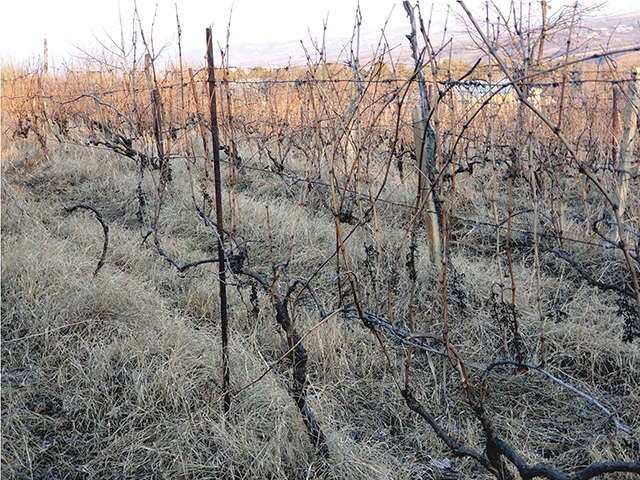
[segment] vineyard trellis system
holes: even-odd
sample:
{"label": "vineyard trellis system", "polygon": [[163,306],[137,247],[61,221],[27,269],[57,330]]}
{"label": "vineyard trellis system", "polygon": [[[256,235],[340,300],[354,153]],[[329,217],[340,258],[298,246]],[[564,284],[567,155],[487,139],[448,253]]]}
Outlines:
{"label": "vineyard trellis system", "polygon": [[[637,69],[621,73],[609,59],[616,54],[640,51],[639,46],[577,58],[566,55],[553,67],[542,56],[545,28],[531,27],[528,33],[503,25],[526,48],[509,57],[496,38],[487,37],[463,2],[459,1],[482,41],[479,62],[455,73],[432,45],[419,10],[403,2],[411,21],[415,68],[405,76],[382,68],[390,50],[383,43],[368,66],[359,64],[356,32],[345,65],[327,63],[318,44],[318,60],[303,66],[268,72],[269,78],[231,78],[228,47],[221,50],[221,64],[214,69],[211,30],[207,30],[207,67],[175,70],[156,69],[149,45],[143,38],[143,56],[121,57],[118,69],[47,71],[46,64],[32,71],[3,71],[3,134],[14,140],[35,136],[45,164],[54,142],[99,148],[130,158],[138,179],[135,193],[142,245],[153,242],[156,252],[181,273],[216,264],[219,287],[223,377],[217,397],[227,417],[235,399],[287,360],[291,371],[289,390],[318,454],[328,458],[332,451],[310,395],[309,335],[331,321],[359,322],[375,342],[407,407],[421,417],[455,456],[468,457],[497,479],[523,478],[586,479],[610,472],[640,472],[640,463],[628,461],[589,462],[567,474],[543,462],[529,463],[508,441],[486,404],[490,373],[500,368],[514,375],[540,374],[603,413],[619,435],[633,436],[638,428],[627,425],[617,412],[549,368],[555,361],[547,349],[546,320],[563,311],[553,296],[543,294],[542,276],[544,269],[566,269],[585,284],[614,296],[625,320],[622,339],[629,343],[640,337],[640,199],[637,131],[639,103]],[[465,360],[469,353],[455,345],[453,311],[466,309],[464,284],[450,257],[463,245],[494,261],[499,274],[486,303],[500,325],[502,342],[498,357],[485,362]],[[259,294],[271,305],[287,347],[260,377],[240,386],[234,383],[234,358],[228,347],[234,319],[227,311],[227,289],[249,290],[252,313],[260,310]],[[456,373],[470,416],[483,433],[478,447],[468,446],[444,427],[425,402],[415,375],[418,354],[441,356]],[[177,174],[186,182],[189,211],[211,233],[218,255],[185,262],[164,243],[163,221],[168,204],[176,199]],[[260,184],[272,202],[294,198],[288,242],[279,245],[268,202],[264,211],[265,228],[259,232],[244,223],[241,197]],[[297,237],[304,216],[329,218],[329,245],[311,260],[298,261]],[[538,332],[525,325],[519,304],[518,262],[532,271]],[[92,210],[104,229],[104,250],[94,274],[99,275],[107,256],[108,228],[99,207],[80,203],[68,208]],[[611,277],[607,279],[589,253],[595,253],[610,263]],[[300,311],[314,312],[318,320],[309,328],[299,322]],[[418,270],[427,264],[433,273],[429,291]],[[487,61],[488,80],[479,80],[480,60]],[[458,92],[479,87],[483,92],[462,98]],[[569,78],[571,68],[582,68],[582,78]],[[527,53],[540,50],[537,64]]]}

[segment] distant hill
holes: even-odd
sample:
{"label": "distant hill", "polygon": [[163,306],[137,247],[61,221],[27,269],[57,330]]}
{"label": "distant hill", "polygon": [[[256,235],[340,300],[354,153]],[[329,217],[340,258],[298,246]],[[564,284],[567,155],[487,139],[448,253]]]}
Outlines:
{"label": "distant hill", "polygon": [[[627,47],[640,44],[640,11],[632,13],[586,18],[573,34],[572,43],[577,49],[575,53],[582,55]],[[306,39],[275,43],[240,43],[231,45],[230,54],[231,64],[237,67],[248,68],[259,66],[269,68],[305,64],[307,60],[305,48],[313,61],[319,57],[310,38]],[[451,40],[451,52],[454,59],[472,62],[482,55],[467,33],[460,26],[450,25],[445,42]],[[385,39],[392,51],[394,59],[406,64],[412,64],[409,46],[406,36],[410,31],[408,24],[406,28],[396,27],[385,30]],[[380,30],[370,30],[360,36],[360,59],[363,64],[374,58],[380,41]],[[349,40],[344,38],[327,38],[325,47],[328,61],[344,61],[347,57],[345,50]],[[566,38],[559,35],[546,45],[546,54],[563,55]],[[432,25],[430,37],[436,49],[443,44],[443,24]],[[199,51],[186,52],[186,56],[194,60],[201,60],[203,54]],[[627,58],[633,63],[640,64],[640,53],[635,53]],[[450,47],[446,46],[447,56]]]}

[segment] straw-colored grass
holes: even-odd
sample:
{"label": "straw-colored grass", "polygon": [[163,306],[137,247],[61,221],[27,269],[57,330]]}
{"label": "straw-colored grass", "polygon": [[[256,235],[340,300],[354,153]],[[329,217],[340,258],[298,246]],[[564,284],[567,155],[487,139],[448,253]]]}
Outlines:
{"label": "straw-colored grass", "polygon": [[[142,244],[135,195],[138,174],[132,161],[97,148],[69,145],[51,146],[50,161],[32,161],[39,153],[31,138],[11,141],[3,156],[2,217],[2,478],[183,478],[363,478],[480,478],[486,475],[468,459],[455,459],[425,423],[408,410],[393,380],[404,377],[405,348],[385,339],[392,369],[372,335],[358,321],[336,316],[303,340],[309,355],[309,401],[326,435],[330,455],[325,460],[314,452],[305,426],[288,391],[291,365],[285,360],[254,385],[233,396],[230,414],[225,420],[221,413],[221,365],[216,265],[208,264],[179,273],[156,252],[152,240]],[[546,461],[570,471],[600,460],[637,460],[640,454],[640,351],[637,343],[621,342],[623,319],[617,312],[614,295],[589,286],[551,254],[543,253],[543,295],[558,312],[546,324],[548,370],[616,411],[621,422],[637,429],[631,436],[613,429],[601,411],[534,372],[516,376],[506,369],[493,371],[486,403],[500,435],[531,462]],[[503,329],[496,316],[492,297],[498,277],[493,230],[456,224],[450,250],[448,323],[452,342],[468,363],[481,367],[502,356]],[[242,236],[248,241],[251,266],[269,274],[271,269],[265,205],[269,207],[271,234],[276,262],[285,261],[304,186],[248,171],[238,192]],[[259,291],[255,316],[249,289],[230,279],[231,383],[236,390],[256,378],[287,350],[285,337],[278,327],[270,298]],[[411,376],[416,395],[456,439],[476,449],[483,449],[481,428],[470,412],[454,369],[441,357],[414,353]],[[216,239],[190,206],[188,176],[177,160],[160,222],[163,248],[184,262],[215,255]],[[335,248],[334,218],[318,192],[312,191],[300,218],[289,272],[292,278],[307,278]],[[521,332],[529,362],[539,362],[536,280],[532,254],[525,244],[513,265]],[[378,311],[386,315],[390,269],[411,213],[387,203],[379,207],[382,256]],[[425,329],[431,314],[438,276],[420,234],[417,265],[416,330]],[[458,188],[460,217],[490,216],[479,186],[491,175],[486,172]],[[410,280],[404,252],[392,287],[396,321],[406,329]],[[101,210],[111,231],[106,265],[93,277],[102,246],[102,229],[89,212],[66,213],[63,207],[83,202]],[[335,260],[314,280],[314,288],[328,311],[338,306]],[[367,260],[361,229],[349,241],[348,255],[363,287]],[[320,320],[307,294],[301,294],[295,313],[296,328],[303,334]],[[392,175],[389,200],[410,205],[414,189]],[[595,247],[583,247],[581,259],[604,255]],[[442,304],[436,301],[434,330],[442,326]],[[350,303],[346,276],[341,277],[344,301]],[[365,299],[375,309],[375,293],[372,287]],[[477,382],[480,371],[470,367],[471,380]],[[369,241],[375,245],[374,232],[368,227]]]}

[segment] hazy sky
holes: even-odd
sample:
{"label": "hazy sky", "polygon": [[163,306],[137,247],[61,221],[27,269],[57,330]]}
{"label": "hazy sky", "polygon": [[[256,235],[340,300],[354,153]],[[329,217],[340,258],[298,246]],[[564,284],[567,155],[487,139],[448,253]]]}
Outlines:
{"label": "hazy sky", "polygon": [[[295,0],[212,0],[206,1],[180,0],[137,0],[137,6],[146,34],[150,34],[155,10],[157,6],[154,34],[156,45],[176,39],[176,21],[175,10],[177,4],[182,30],[183,50],[203,49],[206,26],[213,26],[214,39],[223,44],[231,11],[231,44],[309,39],[309,30],[315,38],[322,34],[322,20],[328,18],[328,37],[349,37],[353,29],[357,0],[317,0],[313,1]],[[74,46],[97,46],[96,38],[108,44],[108,35],[119,41],[120,35],[119,10],[121,15],[125,33],[131,33],[134,7],[133,1],[103,0],[99,2],[88,2],[84,0],[5,0],[0,8],[0,51],[4,59],[35,60],[41,55],[43,39],[47,39],[51,55],[57,59],[70,52],[78,52]],[[360,0],[363,19],[362,30],[379,31],[390,15],[390,26],[408,25],[401,1],[389,0]],[[607,0],[607,9],[611,12],[638,10],[635,0]],[[459,8],[455,1],[436,1],[435,12],[445,12],[449,3],[455,8]],[[470,8],[483,7],[485,0],[465,0]],[[548,0],[551,7],[557,7],[570,0]],[[432,2],[422,1],[423,14],[431,9]]]}

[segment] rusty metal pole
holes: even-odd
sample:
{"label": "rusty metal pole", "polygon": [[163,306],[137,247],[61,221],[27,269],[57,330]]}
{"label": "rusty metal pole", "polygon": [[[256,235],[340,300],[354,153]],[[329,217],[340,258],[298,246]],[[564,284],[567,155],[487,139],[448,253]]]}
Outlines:
{"label": "rusty metal pole", "polygon": [[221,180],[219,149],[219,138],[215,88],[216,86],[211,28],[206,28],[209,100],[213,146],[214,179],[215,185],[216,211],[218,242],[219,286],[220,294],[222,350],[223,368],[224,414],[228,413],[230,406],[230,371],[229,362],[228,329],[227,302],[225,273],[226,267],[223,238],[223,224]]}

